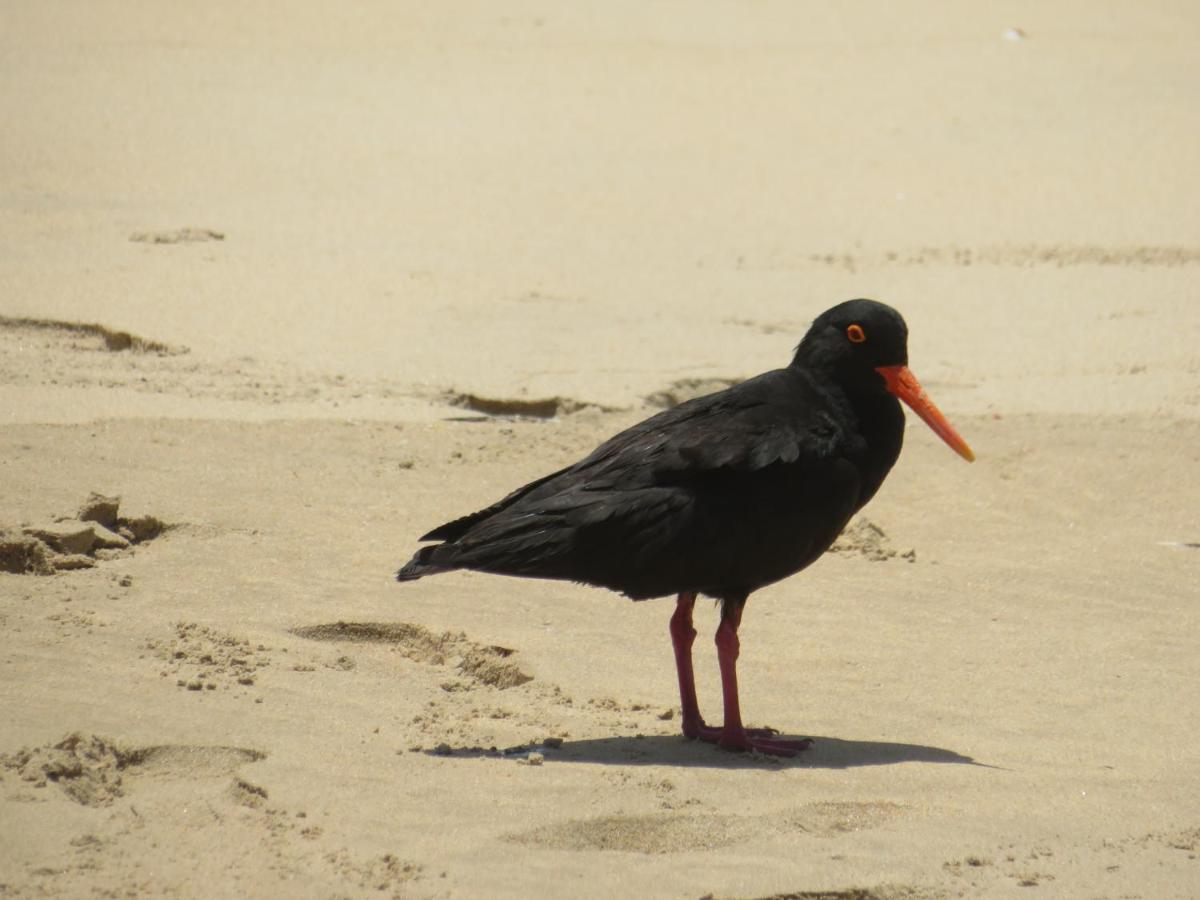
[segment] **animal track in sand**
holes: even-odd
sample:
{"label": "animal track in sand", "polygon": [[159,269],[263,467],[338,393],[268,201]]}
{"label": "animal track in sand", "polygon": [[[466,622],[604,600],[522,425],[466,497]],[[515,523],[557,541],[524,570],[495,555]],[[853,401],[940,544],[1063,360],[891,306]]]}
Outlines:
{"label": "animal track in sand", "polygon": [[527,831],[506,835],[505,840],[546,849],[587,851],[604,850],[658,854],[715,849],[773,833],[798,832],[817,837],[826,837],[873,828],[903,813],[905,809],[897,804],[880,801],[814,803],[778,814],[759,816],[677,814],[654,814],[635,816],[604,816],[549,824]]}
{"label": "animal track in sand", "polygon": [[409,659],[428,664],[454,667],[462,675],[478,683],[504,689],[527,683],[534,679],[508,659],[516,651],[495,645],[485,645],[469,640],[464,633],[444,632],[438,635],[419,625],[407,623],[367,623],[337,622],[291,629],[293,635],[312,640],[353,643],[371,643],[390,646]]}
{"label": "animal track in sand", "polygon": [[[127,792],[130,777],[148,777],[177,780],[222,777],[232,774],[243,764],[264,759],[266,754],[256,750],[235,747],[175,745],[140,747],[124,747],[105,737],[75,731],[56,743],[32,748],[24,748],[12,754],[0,755],[0,769],[14,772],[20,780],[39,790],[54,784],[73,801],[88,806],[107,806]],[[35,795],[18,794],[17,799],[32,800],[41,799]]]}

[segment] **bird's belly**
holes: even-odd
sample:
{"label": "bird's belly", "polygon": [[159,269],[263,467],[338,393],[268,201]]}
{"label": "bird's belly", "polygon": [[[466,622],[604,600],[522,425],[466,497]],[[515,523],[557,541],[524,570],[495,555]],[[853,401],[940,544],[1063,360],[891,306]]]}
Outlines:
{"label": "bird's belly", "polygon": [[752,528],[750,532],[727,535],[721,545],[710,548],[709,553],[721,562],[719,570],[713,572],[707,583],[696,587],[703,593],[716,596],[747,594],[797,573],[817,560],[833,542],[844,527],[846,519],[839,515],[833,518],[823,517],[820,522],[804,517],[781,517],[774,520],[769,529]]}
{"label": "bird's belly", "polygon": [[679,534],[653,568],[669,577],[670,585],[662,593],[690,590],[721,597],[746,594],[799,572],[819,558],[838,536],[858,506],[858,481],[832,478],[826,480],[777,478],[770,481],[765,479],[747,480],[739,490],[724,491],[714,497],[699,497],[688,527]]}

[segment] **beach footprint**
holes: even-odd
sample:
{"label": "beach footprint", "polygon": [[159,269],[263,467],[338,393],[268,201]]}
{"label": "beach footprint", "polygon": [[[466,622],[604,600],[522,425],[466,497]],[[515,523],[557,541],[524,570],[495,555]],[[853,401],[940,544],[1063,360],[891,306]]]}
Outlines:
{"label": "beach footprint", "polygon": [[506,835],[504,840],[541,849],[584,851],[615,851],[663,854],[715,849],[774,834],[795,833],[815,837],[827,837],[874,828],[904,813],[903,806],[884,801],[861,802],[846,801],[809,804],[769,815],[757,816],[681,813],[611,816],[568,820]]}
{"label": "beach footprint", "polygon": [[340,622],[299,627],[291,630],[294,635],[310,640],[354,644],[371,644],[393,648],[410,660],[430,665],[451,667],[471,683],[505,689],[525,684],[534,679],[513,660],[515,650],[497,645],[483,644],[469,639],[465,633],[448,631],[438,634],[416,624],[397,622]]}
{"label": "beach footprint", "polygon": [[71,800],[85,806],[106,806],[136,790],[143,780],[190,782],[230,777],[243,765],[265,759],[266,753],[241,747],[193,745],[167,745],[128,747],[104,736],[76,731],[53,743],[24,748],[10,754],[0,754],[0,770],[14,777],[18,787],[13,799],[35,801],[45,799],[39,792],[56,789]]}

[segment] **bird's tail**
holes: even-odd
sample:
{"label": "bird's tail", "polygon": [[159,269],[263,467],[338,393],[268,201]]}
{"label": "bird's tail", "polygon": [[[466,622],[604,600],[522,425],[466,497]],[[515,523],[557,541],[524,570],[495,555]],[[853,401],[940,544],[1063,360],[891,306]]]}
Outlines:
{"label": "bird's tail", "polygon": [[422,547],[414,555],[396,574],[396,579],[401,582],[416,580],[424,576],[436,574],[454,570],[456,566],[441,565],[433,561],[433,555],[442,545]]}

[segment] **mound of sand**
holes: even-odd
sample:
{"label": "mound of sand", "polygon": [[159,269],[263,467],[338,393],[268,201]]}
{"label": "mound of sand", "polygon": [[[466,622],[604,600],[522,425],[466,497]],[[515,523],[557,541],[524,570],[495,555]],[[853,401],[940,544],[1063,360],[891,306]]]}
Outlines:
{"label": "mound of sand", "polygon": [[46,524],[24,526],[19,530],[0,527],[0,571],[16,574],[50,575],[56,572],[93,567],[98,560],[114,559],[132,551],[133,546],[150,541],[162,534],[168,527],[156,517],[144,514],[132,517],[119,516],[120,498],[91,493],[74,519],[63,518]]}
{"label": "mound of sand", "polygon": [[135,755],[119,747],[111,740],[92,734],[73,732],[58,742],[45,746],[22,749],[10,755],[0,755],[0,766],[14,772],[22,780],[39,789],[54,785],[75,802],[88,806],[105,806],[123,794],[121,772],[136,759]]}

